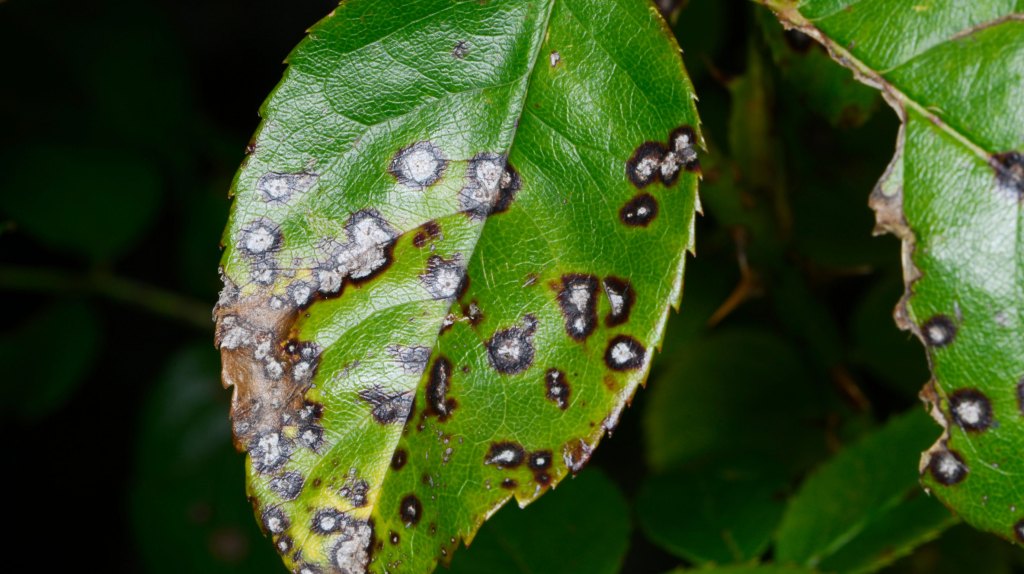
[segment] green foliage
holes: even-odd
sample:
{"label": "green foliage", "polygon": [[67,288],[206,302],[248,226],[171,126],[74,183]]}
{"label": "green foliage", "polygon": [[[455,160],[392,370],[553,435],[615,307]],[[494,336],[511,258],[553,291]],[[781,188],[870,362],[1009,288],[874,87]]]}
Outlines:
{"label": "green foliage", "polygon": [[249,453],[249,490],[263,524],[290,569],[385,570],[396,564],[423,571],[449,558],[492,512],[514,496],[523,506],[584,465],[604,433],[612,429],[648,369],[671,305],[678,305],[685,250],[692,242],[699,135],[692,93],[675,45],[655,13],[639,2],[568,2],[482,4],[347,2],[320,23],[289,57],[288,73],[263,108],[264,121],[233,187],[236,198],[224,242],[224,290],[217,312],[225,384],[235,385],[233,416],[236,442]]}
{"label": "green foliage", "polygon": [[[904,243],[906,291],[896,314],[901,327],[915,333],[927,349],[934,378],[924,392],[945,432],[922,458],[923,484],[970,523],[1016,542],[1024,542],[1024,501],[1013,477],[1024,473],[1024,351],[1024,336],[1020,303],[1024,298],[1024,254],[1020,232],[1024,218],[1024,135],[1019,127],[1024,123],[1024,23],[1019,19],[1021,4],[1012,0],[972,2],[966,10],[952,1],[918,6],[882,1],[823,1],[769,2],[784,22],[823,43],[832,55],[865,82],[881,90],[903,121],[894,157],[871,198],[880,228],[898,235]],[[891,41],[909,33],[914,41]]]}
{"label": "green foliage", "polygon": [[[879,572],[885,574],[1024,573],[1024,555],[1007,525],[1021,518],[1019,381],[1021,374],[1020,195],[1022,26],[1020,1],[750,0],[603,0],[474,2],[351,0],[293,45],[338,1],[181,3],[39,0],[0,5],[0,51],[10,55],[0,96],[0,287],[8,320],[0,326],[4,428],[18,527],[14,554],[60,570],[65,539],[106,550],[105,572],[279,572],[355,549],[373,521],[370,571],[426,572],[439,560],[456,572],[541,574],[571,572],[786,574]],[[627,180],[626,162],[643,141],[661,141],[687,123],[700,147],[702,217],[693,218],[697,173],[637,189]],[[565,273],[596,276],[595,327],[581,343],[571,336],[559,297]],[[533,365],[515,374],[496,372],[488,344],[502,331],[532,342]],[[465,205],[486,164],[483,150],[509,170],[501,207]],[[609,336],[632,335],[644,346],[643,365],[605,378]],[[608,275],[632,280],[638,297],[625,324],[609,325]],[[219,236],[225,253],[220,341],[257,344],[218,352],[210,346]],[[553,461],[547,470],[488,463],[494,443],[508,442]],[[645,228],[618,224],[620,207],[640,193],[651,193],[661,210]],[[329,549],[315,541],[313,517],[326,506],[346,513]],[[443,154],[445,170],[433,185],[409,185],[431,160],[428,140]],[[257,428],[283,430],[247,455],[234,452],[229,408],[244,452]],[[920,453],[940,433],[917,396],[931,376],[925,395],[947,430],[919,468]],[[958,452],[969,472],[954,486],[936,483],[936,474],[958,469],[940,449]],[[697,235],[700,257],[689,258],[680,314],[667,312],[679,295],[683,251]],[[264,123],[250,140],[258,102],[281,77],[280,60],[291,50],[284,79],[263,106]],[[469,280],[450,300],[429,291],[464,271]],[[570,394],[548,394],[546,370],[563,370]],[[265,537],[271,511],[288,514],[289,531]],[[987,410],[967,386],[990,399],[993,425],[969,431]],[[281,470],[260,473],[275,450],[290,454]],[[54,527],[68,518],[88,525],[55,538]],[[250,235],[254,220],[271,222],[280,235]],[[353,281],[352,270],[381,262],[379,274]],[[411,143],[425,162],[394,161]],[[294,501],[286,488],[292,472],[305,479]],[[286,566],[274,548],[290,536]],[[678,41],[693,85],[686,80],[673,41]],[[353,213],[377,210],[353,226]],[[649,373],[649,392],[633,393]],[[303,380],[301,362],[318,368]]]}

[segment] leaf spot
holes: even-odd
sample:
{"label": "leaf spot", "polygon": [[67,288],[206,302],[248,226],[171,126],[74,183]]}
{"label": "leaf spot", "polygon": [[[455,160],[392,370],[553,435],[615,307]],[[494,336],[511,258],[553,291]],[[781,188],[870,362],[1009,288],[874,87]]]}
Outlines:
{"label": "leaf spot", "polygon": [[560,64],[561,58],[559,51],[552,51],[549,56],[550,67],[554,68]]}
{"label": "leaf spot", "polygon": [[968,431],[985,431],[992,425],[993,421],[991,402],[984,393],[976,389],[961,389],[949,395],[949,409],[956,424]]}
{"label": "leaf spot", "polygon": [[415,494],[408,494],[400,502],[399,514],[403,522],[407,528],[417,525],[422,517],[423,508],[419,499]]}
{"label": "leaf spot", "polygon": [[525,452],[522,446],[516,443],[510,442],[497,442],[492,444],[484,460],[484,465],[494,465],[499,469],[515,468],[521,465],[525,457]]}
{"label": "leaf spot", "polygon": [[426,272],[418,276],[423,286],[434,300],[453,299],[459,291],[465,275],[465,268],[461,262],[461,257],[457,253],[450,261],[436,255],[431,255],[428,259]]}
{"label": "leaf spot", "polygon": [[925,341],[928,346],[937,348],[947,346],[954,340],[956,333],[956,327],[952,320],[947,316],[943,315],[936,315],[922,325],[921,330]]}
{"label": "leaf spot", "polygon": [[251,257],[259,257],[278,250],[283,240],[281,233],[277,226],[265,220],[257,220],[249,224],[242,229],[241,236],[238,246],[247,255]]}
{"label": "leaf spot", "polygon": [[309,190],[318,179],[316,174],[303,172],[297,173],[280,173],[272,172],[264,175],[259,179],[256,186],[262,200],[269,203],[287,203],[293,194],[302,194]]}
{"label": "leaf spot", "polygon": [[447,165],[446,161],[438,147],[427,141],[421,141],[397,151],[390,165],[389,170],[403,186],[422,190],[436,183],[442,176]]}
{"label": "leaf spot", "polygon": [[467,54],[469,50],[469,46],[467,42],[463,40],[459,40],[454,46],[451,53],[454,58],[459,59],[464,59]]}
{"label": "leaf spot", "polygon": [[383,425],[405,421],[412,406],[413,398],[411,392],[390,392],[378,383],[368,388],[359,391],[357,395],[371,407],[371,413],[375,421]]}
{"label": "leaf spot", "polygon": [[507,210],[521,186],[520,176],[503,155],[491,153],[480,153],[469,161],[466,184],[459,192],[460,205],[465,212],[475,219],[482,219],[490,214],[502,212]]}
{"label": "leaf spot", "polygon": [[643,363],[646,356],[646,351],[639,341],[627,335],[618,335],[611,340],[607,348],[605,355],[605,362],[611,369],[621,371],[638,369]]}
{"label": "leaf spot", "polygon": [[492,367],[504,374],[517,374],[532,366],[535,351],[532,342],[536,322],[532,315],[525,315],[524,320],[524,327],[515,326],[507,329],[497,331],[487,343],[488,354]]}
{"label": "leaf spot", "polygon": [[570,337],[577,341],[583,341],[594,331],[597,321],[596,303],[598,282],[596,277],[590,275],[574,274],[562,275],[562,286],[558,294],[558,299],[565,321],[565,328]]}
{"label": "leaf spot", "polygon": [[649,194],[644,193],[636,196],[630,200],[620,209],[619,214],[620,219],[625,225],[633,227],[646,227],[649,223],[655,219],[658,213],[658,205],[656,199]]}
{"label": "leaf spot", "polygon": [[969,471],[961,456],[953,451],[945,448],[937,452],[933,453],[928,465],[928,469],[936,480],[943,485],[950,486],[959,483],[965,479]]}
{"label": "leaf spot", "polygon": [[605,293],[609,300],[611,308],[605,319],[606,326],[616,326],[626,323],[629,319],[630,313],[635,300],[634,292],[628,280],[612,276],[603,279],[603,285]]}
{"label": "leaf spot", "polygon": [[1016,151],[1011,151],[994,155],[992,164],[996,170],[997,180],[1001,189],[1011,197],[1024,202],[1024,154]]}
{"label": "leaf spot", "polygon": [[426,411],[426,416],[437,416],[440,422],[446,421],[457,406],[456,401],[448,396],[451,384],[452,364],[447,358],[441,356],[436,359],[430,371],[426,391],[427,406]]}
{"label": "leaf spot", "polygon": [[290,526],[290,522],[284,512],[280,508],[274,507],[268,509],[263,513],[262,520],[266,531],[273,535],[279,534],[287,530]]}
{"label": "leaf spot", "polygon": [[273,478],[269,483],[269,487],[272,491],[283,499],[289,501],[293,500],[298,497],[304,485],[304,478],[299,472],[286,472],[280,476]]}
{"label": "leaf spot", "polygon": [[418,375],[424,373],[430,356],[430,349],[425,346],[406,346],[393,344],[387,346],[385,350],[391,356],[392,356],[406,374]]}
{"label": "leaf spot", "polygon": [[547,369],[545,376],[546,398],[556,404],[560,409],[565,410],[568,406],[571,389],[565,373],[555,368]]}
{"label": "leaf spot", "polygon": [[313,517],[311,523],[311,529],[314,533],[325,535],[340,531],[347,518],[345,514],[334,508],[320,509]]}
{"label": "leaf spot", "polygon": [[283,437],[281,433],[276,431],[269,431],[255,437],[249,445],[248,449],[254,470],[260,473],[272,473],[277,471],[287,462],[294,448],[291,441]]}

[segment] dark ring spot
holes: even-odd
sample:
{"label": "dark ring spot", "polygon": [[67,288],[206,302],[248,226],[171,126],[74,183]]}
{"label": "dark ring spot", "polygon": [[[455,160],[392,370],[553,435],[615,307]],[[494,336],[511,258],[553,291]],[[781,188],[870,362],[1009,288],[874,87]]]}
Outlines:
{"label": "dark ring spot", "polygon": [[422,519],[423,508],[421,503],[417,496],[413,494],[408,494],[400,501],[399,513],[405,526],[415,526]]}
{"label": "dark ring spot", "polygon": [[658,216],[658,205],[656,199],[650,194],[644,193],[636,196],[630,200],[620,209],[619,214],[620,219],[625,225],[633,227],[645,227]]}
{"label": "dark ring spot", "polygon": [[928,465],[928,468],[935,480],[946,486],[951,486],[959,483],[963,481],[969,473],[969,469],[959,454],[953,451],[946,449],[932,455]]}
{"label": "dark ring spot", "polygon": [[976,389],[961,389],[949,394],[949,411],[955,423],[965,430],[977,432],[986,430],[992,425],[993,421],[991,402],[985,394]]}
{"label": "dark ring spot", "polygon": [[940,348],[949,345],[955,338],[957,329],[952,320],[948,316],[942,315],[936,315],[924,323],[921,327],[921,332],[926,343],[930,347]]}
{"label": "dark ring spot", "polygon": [[643,363],[646,357],[646,351],[642,344],[634,338],[626,335],[618,335],[612,339],[609,343],[605,353],[605,361],[607,366],[614,370],[620,371],[633,370],[639,368]]}

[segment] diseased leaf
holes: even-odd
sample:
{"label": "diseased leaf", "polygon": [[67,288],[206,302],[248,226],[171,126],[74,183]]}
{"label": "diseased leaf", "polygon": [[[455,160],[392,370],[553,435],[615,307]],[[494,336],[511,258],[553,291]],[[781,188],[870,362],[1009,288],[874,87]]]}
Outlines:
{"label": "diseased leaf", "polygon": [[692,246],[699,136],[693,96],[676,47],[652,4],[602,0],[480,2],[351,0],[320,22],[290,56],[286,76],[262,109],[264,120],[233,186],[236,198],[224,239],[224,290],[216,311],[225,385],[234,385],[233,416],[236,445],[248,453],[248,488],[260,520],[289,568],[296,572],[430,571],[438,561],[449,561],[460,539],[469,542],[482,522],[513,496],[524,506],[586,462],[601,436],[612,427],[647,372],[670,306],[679,303],[685,249]]}
{"label": "diseased leaf", "polygon": [[619,490],[598,468],[591,468],[571,480],[560,484],[556,495],[544,498],[526,511],[507,504],[474,539],[471,547],[455,556],[450,569],[453,574],[516,574],[525,573],[596,574],[614,574],[619,572],[629,544],[630,526],[629,506]]}
{"label": "diseased leaf", "polygon": [[814,574],[814,571],[802,568],[790,566],[771,564],[762,564],[760,565],[742,565],[719,567],[708,567],[697,569],[687,570],[679,569],[671,571],[669,574],[739,574]]}
{"label": "diseased leaf", "polygon": [[928,443],[934,428],[926,413],[915,409],[842,451],[808,478],[790,501],[777,534],[775,557],[780,563],[793,563],[830,572],[864,572],[871,571],[908,553],[916,546],[936,536],[955,521],[948,511],[916,488],[917,479],[912,460],[913,455]]}
{"label": "diseased leaf", "polygon": [[894,233],[903,240],[905,292],[895,314],[898,323],[918,336],[926,347],[934,378],[923,392],[945,432],[921,460],[922,479],[926,487],[973,525],[1024,545],[1024,456],[1024,318],[1024,89],[1024,5],[1018,0],[983,0],[967,3],[949,1],[915,4],[882,0],[816,0],[800,2],[768,1],[785,25],[797,29],[821,42],[836,60],[853,70],[857,78],[881,90],[903,121],[893,160],[871,196],[880,230]]}

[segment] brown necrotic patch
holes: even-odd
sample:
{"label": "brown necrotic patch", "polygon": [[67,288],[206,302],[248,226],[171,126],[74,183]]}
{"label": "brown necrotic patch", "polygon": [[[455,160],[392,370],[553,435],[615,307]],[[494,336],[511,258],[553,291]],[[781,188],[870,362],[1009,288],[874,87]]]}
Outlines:
{"label": "brown necrotic patch", "polygon": [[417,525],[422,518],[423,510],[422,504],[419,499],[415,494],[408,494],[400,500],[399,510],[399,514],[406,527],[411,527]]}
{"label": "brown necrotic patch", "polygon": [[620,219],[625,225],[635,227],[646,227],[649,223],[655,219],[658,213],[658,207],[657,200],[651,195],[646,193],[642,193],[637,195],[630,200],[620,209],[619,214]]}
{"label": "brown necrotic patch", "polygon": [[404,467],[408,460],[408,452],[403,448],[398,448],[394,453],[392,458],[391,465],[390,465],[393,470],[398,471]]}
{"label": "brown necrotic patch", "polygon": [[430,370],[426,390],[426,407],[425,412],[426,416],[435,416],[442,422],[447,420],[457,406],[457,402],[448,396],[451,387],[452,365],[448,359],[442,356],[436,359]]}
{"label": "brown necrotic patch", "polygon": [[985,394],[976,389],[961,389],[949,394],[949,409],[955,423],[965,430],[976,432],[987,430],[993,423],[993,416],[991,402]]}
{"label": "brown necrotic patch", "polygon": [[358,391],[358,396],[370,406],[372,416],[376,422],[383,424],[404,423],[412,406],[413,397],[411,392],[390,391],[379,385]]}
{"label": "brown necrotic patch", "polygon": [[954,485],[960,483],[967,477],[969,470],[961,456],[957,453],[947,448],[942,449],[932,453],[928,465],[928,470],[939,483],[948,486]]}
{"label": "brown necrotic patch", "polygon": [[495,465],[498,469],[515,468],[521,465],[526,455],[525,451],[522,446],[516,443],[507,441],[493,443],[485,456],[484,465]]}
{"label": "brown necrotic patch", "polygon": [[597,276],[582,274],[566,274],[561,277],[561,286],[556,296],[564,318],[566,331],[570,337],[577,341],[583,341],[594,332],[597,322],[597,314],[596,307],[598,283]]}
{"label": "brown necrotic patch", "polygon": [[556,404],[560,409],[564,410],[568,407],[571,389],[565,373],[555,368],[551,368],[546,371],[544,379],[545,385],[545,395],[548,400]]}
{"label": "brown necrotic patch", "polygon": [[497,331],[486,344],[488,351],[489,362],[494,369],[503,374],[516,374],[524,371],[532,365],[535,353],[532,340],[536,327],[536,319],[531,315],[525,315],[522,327],[516,326],[506,329]]}
{"label": "brown necrotic patch", "polygon": [[630,283],[628,280],[613,276],[609,276],[603,280],[603,287],[610,304],[610,310],[605,319],[606,326],[616,326],[628,322],[633,305],[635,301],[635,295]]}
{"label": "brown necrotic patch", "polygon": [[421,226],[416,232],[413,237],[413,245],[418,248],[423,248],[429,243],[434,241],[443,239],[442,231],[440,225],[435,221],[431,220]]}
{"label": "brown necrotic patch", "polygon": [[607,366],[613,370],[622,371],[633,370],[638,368],[643,365],[646,355],[646,351],[642,344],[634,338],[627,335],[618,335],[612,339],[609,343],[605,353],[605,361]]}
{"label": "brown necrotic patch", "polygon": [[957,329],[953,321],[950,317],[943,315],[936,315],[931,318],[921,326],[921,333],[926,344],[930,347],[939,348],[944,347],[952,343],[955,338]]}
{"label": "brown necrotic patch", "polygon": [[1024,154],[1016,150],[994,155],[991,163],[996,172],[998,186],[1011,197],[1024,202]]}
{"label": "brown necrotic patch", "polygon": [[562,452],[563,462],[566,466],[574,475],[581,471],[589,460],[592,452],[592,447],[583,439],[573,439],[563,445]]}

